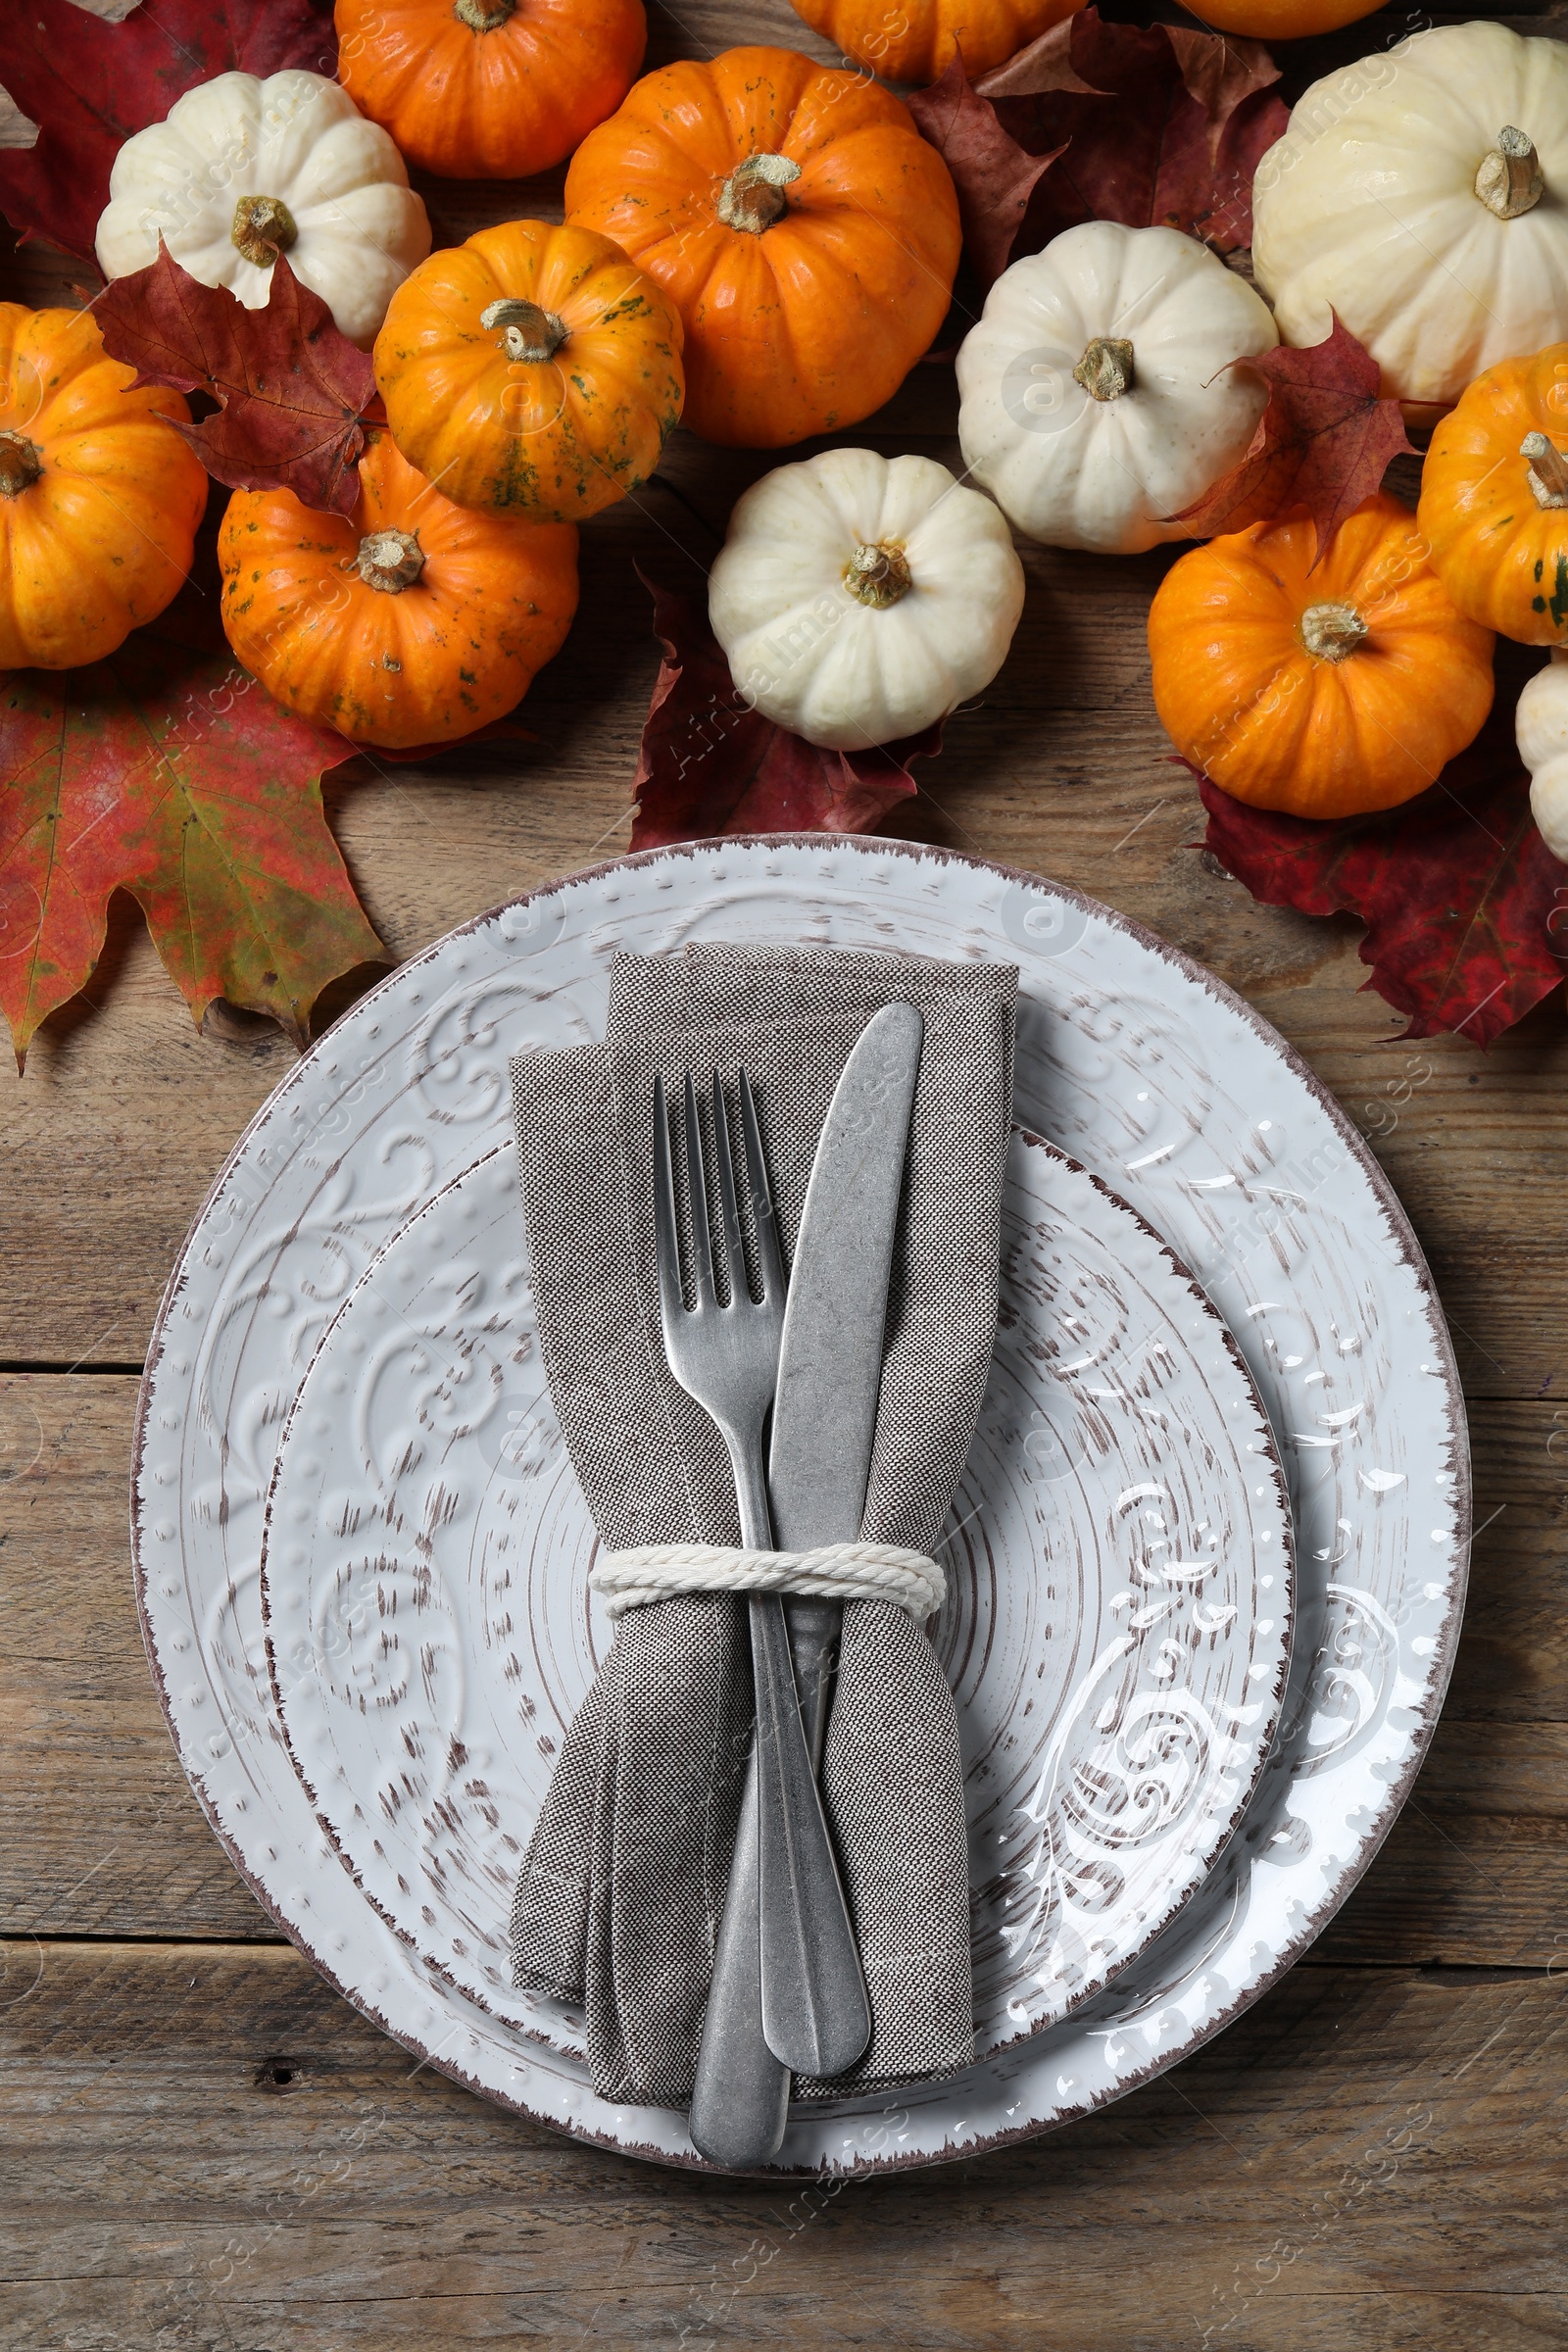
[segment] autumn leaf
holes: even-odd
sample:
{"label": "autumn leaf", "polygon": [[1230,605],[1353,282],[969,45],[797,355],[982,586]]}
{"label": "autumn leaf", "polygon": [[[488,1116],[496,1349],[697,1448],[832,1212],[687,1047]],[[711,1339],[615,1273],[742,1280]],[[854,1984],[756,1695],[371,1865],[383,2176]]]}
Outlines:
{"label": "autumn leaf", "polygon": [[1279,348],[1232,363],[1261,374],[1269,384],[1269,399],[1247,455],[1200,500],[1176,516],[1197,537],[1237,531],[1255,521],[1303,511],[1316,523],[1319,561],[1343,519],[1379,489],[1391,459],[1411,451],[1397,401],[1381,398],[1378,366],[1335,315],[1330,338],[1306,349]]}
{"label": "autumn leaf", "polygon": [[131,133],[163,121],[175,99],[220,73],[276,74],[285,66],[307,66],[319,74],[337,72],[337,37],[332,28],[332,0],[159,0],[133,10],[122,24],[93,24],[69,0],[18,0],[8,11],[0,78],[22,112],[39,125],[37,145],[19,153],[0,153],[0,208],[14,228],[48,238],[89,262],[116,154]]}
{"label": "autumn leaf", "polygon": [[94,307],[107,352],[137,369],[135,383],[211,392],[220,404],[218,414],[193,425],[175,424],[216,479],[234,488],[287,487],[309,508],[351,514],[359,495],[356,464],[364,444],[361,417],[376,397],[372,362],[338,331],[326,302],[296,278],[284,255],[274,261],[266,308],[249,310],[226,288],[205,286],[172,258],[161,238],[156,262],[112,283]]}
{"label": "autumn leaf", "polygon": [[213,639],[197,592],[188,588],[164,616],[135,633],[106,662],[71,672],[17,670],[0,679],[0,996],[20,1064],[38,1022],[86,984],[103,945],[109,898],[120,887],[136,897],[163,960],[199,1020],[215,998],[272,1015],[301,1042],[314,1001],[330,978],[385,953],[364,915],[323,813],[318,777],[356,749],[284,713]]}
{"label": "autumn leaf", "polygon": [[1358,953],[1372,973],[1367,985],[1407,1017],[1406,1039],[1452,1032],[1487,1046],[1541,1002],[1563,979],[1568,949],[1568,868],[1549,854],[1529,812],[1529,779],[1512,748],[1513,697],[1452,763],[1433,787],[1391,813],[1319,822],[1247,807],[1200,775],[1198,783],[1208,817],[1204,848],[1260,902],[1317,915],[1352,911],[1368,925]]}
{"label": "autumn leaf", "polygon": [[1172,26],[1108,24],[1090,6],[1067,19],[971,88],[956,57],[937,83],[907,102],[924,135],[943,152],[956,180],[970,259],[988,283],[1014,258],[1039,250],[1061,230],[1093,218],[1137,226],[1161,224],[1192,232],[1224,254],[1250,242],[1250,185],[1257,162],[1285,129],[1287,111],[1271,88],[1279,74],[1261,43]]}
{"label": "autumn leaf", "polygon": [[956,53],[937,82],[912,94],[907,102],[925,138],[941,152],[953,176],[957,195],[964,249],[984,284],[990,285],[1007,266],[1035,186],[1062,149],[1038,156],[1028,154],[1003,129],[994,108],[975,94]]}
{"label": "autumn leaf", "polygon": [[904,741],[858,754],[820,750],[761,715],[735,690],[727,662],[709,627],[706,599],[663,588],[639,572],[655,599],[655,628],[665,650],[644,729],[634,790],[639,804],[630,845],[634,851],[727,834],[786,831],[869,833],[890,809],[918,790],[906,767],[914,758],[935,756],[941,749],[941,721]]}

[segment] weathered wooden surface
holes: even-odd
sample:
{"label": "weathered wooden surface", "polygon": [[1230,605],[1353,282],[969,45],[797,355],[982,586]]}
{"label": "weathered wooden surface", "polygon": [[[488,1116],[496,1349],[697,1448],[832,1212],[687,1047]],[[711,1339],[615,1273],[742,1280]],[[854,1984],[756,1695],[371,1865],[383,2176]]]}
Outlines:
{"label": "weathered wooden surface", "polygon": [[10,2116],[0,2173],[0,2259],[11,2281],[0,2342],[112,2352],[235,2347],[319,2352],[466,2345],[1007,2347],[1007,2352],[1168,2352],[1182,2344],[1285,2352],[1544,2352],[1568,2334],[1568,2277],[1558,2218],[1567,1989],[1547,1978],[1300,1967],[1265,2002],[1183,2068],[1067,2132],[944,2172],[799,2191],[664,2173],[567,2143],[480,2103],[411,2060],[347,2010],[290,1949],[43,1942],[22,1953],[4,2034]]}
{"label": "weathered wooden surface", "polygon": [[[1461,1040],[1398,1045],[1399,1022],[1360,986],[1355,928],[1259,908],[1198,855],[1201,813],[1152,714],[1143,616],[1167,556],[1115,564],[1029,549],[1030,598],[1012,660],[892,829],[1054,874],[1123,908],[1220,971],[1300,1049],[1370,1137],[1430,1252],[1467,1380],[1479,1499],[1470,1611],[1448,1706],[1413,1798],[1377,1862],[1307,1962],[1220,2039],[1161,2081],[1057,2136],[949,2171],[807,2196],[661,2173],[550,2136],[472,2099],[376,2034],[317,1980],[240,1885],[187,1790],[150,1690],[130,1595],[124,1514],[136,1367],[180,1236],[237,1133],[293,1060],[277,1032],[219,1006],[199,1036],[125,903],[88,996],[44,1026],[20,1085],[0,1085],[0,2346],[88,2352],[377,2352],[476,2343],[999,2347],[1161,2352],[1186,2343],[1248,2352],[1523,2352],[1568,2341],[1568,2234],[1559,2216],[1568,1954],[1568,1252],[1563,1246],[1568,1038],[1555,1001],[1485,1055]],[[771,462],[680,436],[654,483],[583,533],[583,622],[528,699],[533,746],[455,756],[428,773],[360,761],[328,780],[329,813],[388,951],[402,956],[496,901],[625,846],[638,732],[659,658],[631,562],[697,583],[737,492]],[[652,61],[761,36],[826,53],[780,0],[694,0],[654,20]],[[956,458],[952,373],[924,367],[855,441]],[[425,184],[441,238],[514,212],[559,213],[560,175],[510,191]],[[1287,56],[1288,91],[1408,28],[1385,16]],[[0,295],[56,300],[84,272],[35,245],[0,270]]]}

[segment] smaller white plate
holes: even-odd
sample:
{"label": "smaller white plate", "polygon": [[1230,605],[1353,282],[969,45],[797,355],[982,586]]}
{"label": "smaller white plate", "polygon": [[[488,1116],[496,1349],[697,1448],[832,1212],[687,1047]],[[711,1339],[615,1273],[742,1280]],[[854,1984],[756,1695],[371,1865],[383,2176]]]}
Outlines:
{"label": "smaller white plate", "polygon": [[[941,1546],[951,1591],[934,1638],[959,1703],[970,1824],[979,2054],[989,2057],[1070,2013],[1136,1957],[1200,1885],[1248,1804],[1277,1722],[1289,1660],[1294,1569],[1288,1504],[1265,1413],[1222,1320],[1156,1234],[1098,1179],[1037,1138],[1014,1132],[1004,1210],[1002,1307],[994,1365],[975,1443]],[[550,1405],[535,1340],[512,1149],[479,1159],[388,1241],[328,1324],[290,1411],[270,1481],[262,1577],[270,1670],[286,1743],[321,1825],[369,1902],[419,1956],[436,1998],[466,2000],[580,2061],[581,2020],[509,1984],[507,1934],[513,1883],[566,1724],[587,1690],[612,1630],[586,1585],[597,1542]]]}

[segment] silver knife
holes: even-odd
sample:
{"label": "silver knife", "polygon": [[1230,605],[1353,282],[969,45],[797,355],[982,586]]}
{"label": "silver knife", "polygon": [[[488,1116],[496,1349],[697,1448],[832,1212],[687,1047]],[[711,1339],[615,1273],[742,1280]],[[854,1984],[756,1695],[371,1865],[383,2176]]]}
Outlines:
{"label": "silver knife", "polygon": [[[777,1545],[791,1551],[857,1538],[860,1532],[880,1388],[888,1288],[923,1024],[918,1008],[901,1003],[873,1014],[852,1053],[833,1097],[815,1155],[791,1269],[772,1425],[769,1485]],[[743,1794],[729,1887],[720,1928],[690,2115],[693,2143],[710,2160],[733,2168],[764,2162],[777,2151],[787,2124],[790,2072],[769,2045],[799,2050],[808,2019],[825,2014],[839,2021],[841,2037],[810,2052],[808,2071],[828,2078],[855,2063],[870,2036],[863,1980],[815,1988],[812,2001],[799,1974],[760,1962],[760,1902],[771,1871],[788,1868],[788,1857],[760,1844],[755,1743]],[[819,1765],[842,1610],[837,1603],[791,1598],[785,1606],[813,1767]]]}

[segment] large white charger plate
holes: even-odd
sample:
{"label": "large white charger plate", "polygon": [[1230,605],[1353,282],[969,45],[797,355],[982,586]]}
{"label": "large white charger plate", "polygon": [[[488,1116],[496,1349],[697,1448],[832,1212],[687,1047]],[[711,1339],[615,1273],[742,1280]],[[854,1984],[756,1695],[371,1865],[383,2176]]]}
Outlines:
{"label": "large white charger plate", "polygon": [[796,2107],[777,2170],[879,2169],[956,2157],[1048,2128],[1120,2093],[1197,2046],[1274,1981],[1322,1928],[1369,1863],[1412,1783],[1442,1702],[1461,1619],[1469,1531],[1469,1465],[1453,1357],[1418,1247],[1378,1165],[1304,1065],[1243,1001],[1133,923],[1038,878],[906,844],[811,836],[703,845],[617,861],[495,911],[438,943],[360,1002],[279,1087],[235,1148],[189,1234],[159,1316],[139,1414],[131,1519],[137,1591],[155,1679],[183,1763],[219,1836],[274,1919],[367,2013],[459,2081],[574,2133],[665,2161],[694,2162],[679,2117],[598,2101],[578,2063],[466,1998],[368,1902],[316,1816],[284,1744],[268,1674],[260,1594],[263,1508],[278,1435],[323,1327],[380,1249],[439,1192],[508,1141],[508,1055],[586,1042],[602,1032],[612,953],[675,949],[690,937],[805,940],[1017,962],[1022,973],[1016,1113],[1127,1198],[1194,1271],[1237,1338],[1269,1413],[1291,1487],[1298,1567],[1296,1641],[1282,1727],[1251,1806],[1206,1885],[1132,1967],[1072,2016],[951,2081],[885,2098]]}
{"label": "large white charger plate", "polygon": [[[1278,1719],[1290,1651],[1292,1572],[1289,1507],[1265,1412],[1221,1319],[1152,1229],[1086,1171],[1035,1137],[1013,1134],[1004,1206],[999,1338],[980,1423],[941,1549],[951,1588],[935,1640],[958,1701],[969,1817],[978,2054],[992,2057],[1082,2005],[1147,1946],[1204,1880],[1250,1798]],[[512,1885],[564,1736],[613,1635],[587,1583],[597,1542],[543,1384],[511,1149],[500,1147],[450,1185],[384,1245],[326,1329],[292,1406],[270,1478],[262,1584],[273,1690],[284,1736],[321,1825],[370,1902],[437,1981],[581,2062],[581,2018],[510,1986],[507,1953]]]}

